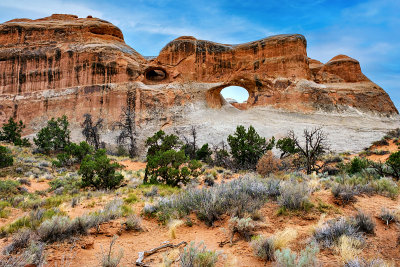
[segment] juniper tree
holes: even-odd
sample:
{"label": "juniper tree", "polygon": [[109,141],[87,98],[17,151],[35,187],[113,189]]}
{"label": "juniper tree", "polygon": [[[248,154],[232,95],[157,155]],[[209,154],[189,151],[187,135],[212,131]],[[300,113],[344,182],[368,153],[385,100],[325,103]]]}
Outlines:
{"label": "juniper tree", "polygon": [[104,148],[104,143],[101,142],[100,133],[100,131],[103,127],[103,119],[99,118],[96,123],[93,123],[91,114],[84,114],[85,119],[82,125],[82,133],[85,138],[86,142],[91,145],[97,150],[101,148]]}

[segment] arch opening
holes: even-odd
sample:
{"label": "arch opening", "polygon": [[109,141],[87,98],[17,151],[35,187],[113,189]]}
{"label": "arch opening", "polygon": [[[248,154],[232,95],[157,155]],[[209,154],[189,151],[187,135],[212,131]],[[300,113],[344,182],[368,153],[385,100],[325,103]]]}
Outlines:
{"label": "arch opening", "polygon": [[249,94],[248,90],[243,87],[239,86],[228,86],[224,88],[220,91],[220,93],[221,97],[228,103],[240,110],[242,110],[247,109],[248,105]]}
{"label": "arch opening", "polygon": [[152,68],[147,70],[146,70],[145,74],[145,78],[150,81],[161,81],[166,79],[167,78],[167,74],[165,70],[161,68]]}

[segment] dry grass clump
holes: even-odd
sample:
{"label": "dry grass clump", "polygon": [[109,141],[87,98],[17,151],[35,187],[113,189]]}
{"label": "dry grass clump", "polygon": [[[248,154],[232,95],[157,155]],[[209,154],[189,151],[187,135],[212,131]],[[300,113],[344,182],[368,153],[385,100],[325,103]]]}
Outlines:
{"label": "dry grass clump", "polygon": [[363,239],[362,233],[354,224],[354,223],[343,217],[338,218],[340,219],[334,219],[327,222],[321,227],[315,230],[313,237],[321,246],[329,248],[337,245],[339,240],[341,236],[345,235],[352,238],[360,240],[360,242],[364,242],[364,237]]}
{"label": "dry grass clump", "polygon": [[363,242],[359,239],[352,237],[344,235],[343,235],[339,238],[338,242],[338,246],[337,244],[336,250],[341,257],[342,261],[345,262],[356,259],[358,255],[360,255],[363,246]]}
{"label": "dry grass clump", "polygon": [[275,250],[281,250],[287,247],[290,242],[297,238],[297,230],[290,228],[285,229],[285,230],[278,232],[272,236],[268,238],[261,236],[256,237],[252,240],[251,245],[256,256],[266,261],[271,261],[275,259]]}
{"label": "dry grass clump", "polygon": [[169,223],[168,228],[169,226],[169,234],[172,239],[175,239],[176,237],[176,231],[178,227],[184,224],[185,223],[181,220],[173,220]]}
{"label": "dry grass clump", "polygon": [[114,235],[113,239],[111,240],[109,248],[107,252],[102,250],[104,249],[102,247],[101,249],[102,253],[101,254],[101,266],[104,267],[117,267],[119,264],[123,256],[123,252],[121,248],[116,256],[115,254],[114,256],[113,247],[115,244],[117,238],[118,237]]}
{"label": "dry grass clump", "polygon": [[332,187],[331,191],[334,197],[338,200],[340,200],[343,205],[345,205],[349,203],[355,202],[356,200],[355,196],[359,194],[354,186],[339,184],[337,184]]}
{"label": "dry grass clump", "polygon": [[260,175],[264,176],[268,176],[270,174],[278,171],[281,165],[282,164],[280,159],[276,158],[273,153],[269,150],[260,158],[256,166],[257,171]]}

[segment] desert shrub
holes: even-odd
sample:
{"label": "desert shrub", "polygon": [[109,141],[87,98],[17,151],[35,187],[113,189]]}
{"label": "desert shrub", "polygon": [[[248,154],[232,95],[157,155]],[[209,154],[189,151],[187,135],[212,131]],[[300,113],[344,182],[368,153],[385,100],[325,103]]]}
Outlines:
{"label": "desert shrub", "polygon": [[27,247],[29,245],[29,241],[31,240],[33,233],[31,229],[21,229],[15,234],[14,234],[12,238],[12,242],[3,249],[3,254],[8,254],[17,252],[22,249]]}
{"label": "desert shrub", "polygon": [[281,163],[281,161],[275,157],[271,151],[267,151],[266,154],[263,155],[258,162],[256,167],[257,171],[260,175],[267,176],[270,174],[278,171],[280,167]]}
{"label": "desert shrub", "polygon": [[275,254],[277,265],[281,267],[306,267],[319,266],[317,262],[317,257],[316,257],[319,252],[319,248],[317,244],[311,242],[305,249],[301,250],[300,254],[293,252],[288,248],[283,250],[279,250],[275,251]]}
{"label": "desert shrub", "polygon": [[383,139],[393,139],[400,138],[400,128],[396,128],[396,129],[391,130],[387,132]]}
{"label": "desert shrub", "polygon": [[8,267],[13,266],[17,267],[28,266],[44,266],[45,262],[45,254],[44,252],[45,248],[45,244],[41,242],[33,241],[31,241],[28,246],[23,252],[18,255],[8,255],[6,259],[2,259],[0,262],[0,267]]}
{"label": "desert shrub", "polygon": [[2,127],[2,131],[0,131],[0,141],[4,141],[9,143],[13,143],[14,145],[21,146],[30,146],[29,140],[25,138],[21,139],[22,132],[25,127],[25,126],[22,121],[17,122],[16,123],[12,117],[10,117],[7,123],[5,123]]}
{"label": "desert shrub", "polygon": [[392,153],[387,160],[386,163],[391,169],[393,177],[394,177],[397,179],[399,179],[400,177],[400,151],[398,151],[393,153]]}
{"label": "desert shrub", "polygon": [[388,225],[393,222],[395,222],[397,221],[397,217],[395,213],[395,212],[385,209],[387,208],[382,208],[381,212],[379,216],[379,218],[383,221]]}
{"label": "desert shrub", "polygon": [[136,231],[143,231],[142,225],[141,221],[139,217],[135,215],[130,215],[126,220],[124,224],[126,229],[126,230],[131,231],[131,230]]}
{"label": "desert shrub", "polygon": [[108,250],[108,252],[102,250],[101,265],[103,267],[117,267],[119,264],[123,256],[123,252],[121,248],[119,252],[117,255],[114,255],[113,251],[113,247],[115,244],[117,238],[118,238],[115,234],[111,241]]}
{"label": "desert shrub", "polygon": [[62,192],[60,193],[68,192],[72,194],[75,191],[80,188],[81,184],[81,180],[79,176],[77,175],[68,175],[54,179],[49,182],[50,187],[50,191],[60,190]]}
{"label": "desert shrub", "polygon": [[186,246],[180,254],[180,266],[185,267],[211,267],[216,266],[220,253],[206,249],[206,246],[202,243],[196,246],[194,242],[191,242],[189,246]]}
{"label": "desert shrub", "polygon": [[345,262],[344,267],[390,267],[394,265],[389,264],[381,259],[365,259],[357,257],[357,258],[349,260],[350,261]]}
{"label": "desert shrub", "polygon": [[12,166],[14,161],[11,153],[6,147],[2,146],[0,146],[0,168],[9,167],[7,166]]}
{"label": "desert shrub", "polygon": [[70,131],[68,128],[69,124],[68,120],[66,116],[61,117],[56,119],[52,118],[47,122],[47,126],[43,128],[37,133],[36,138],[34,138],[34,142],[40,151],[47,154],[53,151],[63,151],[70,142]]}
{"label": "desert shrub", "polygon": [[121,206],[122,208],[122,201],[119,199],[115,199],[107,204],[103,210],[79,217],[72,220],[68,216],[58,215],[54,216],[47,220],[43,221],[40,225],[37,230],[38,235],[41,241],[46,242],[52,242],[61,241],[72,237],[75,235],[80,235],[87,234],[89,228],[96,227],[102,223],[118,218],[122,215]]}
{"label": "desert shrub", "polygon": [[355,196],[358,194],[355,187],[347,184],[343,185],[344,184],[336,184],[332,186],[331,191],[333,196],[337,199],[341,201],[343,205],[345,205],[352,202],[355,202],[356,200]]}
{"label": "desert shrub", "polygon": [[310,194],[310,190],[306,182],[299,183],[294,181],[289,181],[287,182],[283,182],[280,186],[280,195],[278,198],[278,203],[282,209],[289,210],[306,210],[310,208],[311,204],[309,198]]}
{"label": "desert shrub", "polygon": [[209,188],[191,188],[169,198],[161,199],[156,208],[160,220],[165,221],[176,214],[179,218],[192,212],[196,213],[197,217],[211,227],[212,223],[219,219],[221,215],[226,214],[241,218],[261,208],[268,198],[268,189],[262,181],[254,178],[243,178]]}
{"label": "desert shrub", "polygon": [[367,215],[361,211],[358,211],[355,216],[352,217],[353,223],[356,228],[360,231],[369,234],[373,234],[375,229],[375,224],[370,216]]}
{"label": "desert shrub", "polygon": [[185,154],[184,150],[176,150],[180,148],[181,144],[177,136],[172,134],[167,136],[163,131],[159,131],[146,140],[146,146],[148,147],[146,171],[144,180],[145,184],[149,178],[151,183],[164,183],[168,185],[177,186],[181,183],[186,184],[190,179],[190,175],[198,175],[197,169],[201,168],[201,163],[195,160],[189,161],[189,158]]}
{"label": "desert shrub", "polygon": [[20,184],[16,181],[14,180],[10,180],[6,179],[8,180],[0,180],[0,199],[9,199],[19,193],[19,192],[18,188]]}
{"label": "desert shrub", "polygon": [[344,235],[356,239],[361,241],[359,242],[364,242],[363,238],[362,233],[359,228],[355,225],[353,221],[345,218],[341,217],[338,219],[333,219],[327,222],[320,228],[315,230],[313,237],[322,247],[326,247],[328,248],[338,244],[339,238]]}
{"label": "desert shrub", "polygon": [[121,165],[115,162],[112,163],[110,159],[108,158],[104,149],[99,149],[92,155],[87,155],[82,161],[80,167],[79,172],[82,176],[82,186],[85,187],[92,186],[97,189],[112,189],[118,187],[124,179],[122,175],[116,172],[116,170],[121,168]]}
{"label": "desert shrub", "polygon": [[275,258],[275,250],[274,243],[272,238],[266,238],[262,236],[258,236],[252,240],[251,245],[255,255],[259,258],[265,261],[273,261]]}
{"label": "desert shrub", "polygon": [[244,218],[232,217],[229,222],[229,229],[231,237],[231,244],[235,234],[238,234],[240,238],[247,240],[245,241],[249,241],[253,235],[253,231],[255,227],[253,221],[250,217]]}
{"label": "desert shrub", "polygon": [[262,156],[267,151],[272,149],[275,143],[275,139],[273,138],[267,142],[265,138],[261,137],[255,130],[253,126],[251,126],[246,130],[244,126],[240,125],[241,126],[237,126],[236,131],[233,135],[229,135],[227,140],[231,150],[232,157],[234,158],[237,168],[242,169],[256,169],[257,163]]}
{"label": "desert shrub", "polygon": [[385,146],[389,145],[389,141],[388,143],[387,139],[383,138],[380,140],[374,141],[372,144],[372,146]]}
{"label": "desert shrub", "polygon": [[375,192],[381,195],[393,198],[397,197],[399,193],[399,187],[396,182],[389,178],[382,178],[373,181],[370,186],[372,187]]}

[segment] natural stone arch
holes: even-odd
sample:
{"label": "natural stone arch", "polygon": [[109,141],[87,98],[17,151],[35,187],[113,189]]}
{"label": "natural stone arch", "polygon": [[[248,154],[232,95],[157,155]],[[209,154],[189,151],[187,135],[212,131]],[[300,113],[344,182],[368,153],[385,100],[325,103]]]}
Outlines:
{"label": "natural stone arch", "polygon": [[247,100],[246,105],[241,105],[243,106],[239,109],[247,109],[254,105],[256,98],[256,94],[257,90],[251,85],[243,83],[229,83],[214,87],[210,89],[206,92],[206,100],[209,107],[214,108],[220,108],[224,105],[226,100],[224,98],[221,94],[221,91],[227,87],[234,86],[236,86],[244,88],[248,92],[249,96]]}

